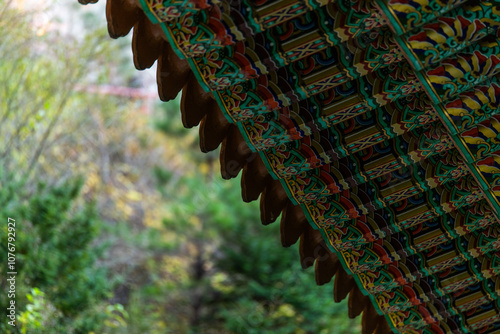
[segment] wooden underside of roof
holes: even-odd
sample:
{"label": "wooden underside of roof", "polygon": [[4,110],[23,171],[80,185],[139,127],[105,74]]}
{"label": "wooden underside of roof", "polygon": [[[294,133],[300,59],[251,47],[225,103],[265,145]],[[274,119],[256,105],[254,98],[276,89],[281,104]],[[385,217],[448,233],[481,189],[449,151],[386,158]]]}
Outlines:
{"label": "wooden underside of roof", "polygon": [[[350,319],[361,315],[362,334],[386,334],[391,332],[386,319],[378,314],[368,297],[363,295],[351,276],[342,267],[336,255],[329,250],[319,231],[313,229],[307,221],[301,208],[291,203],[280,182],[270,176],[259,155],[252,152],[235,125],[228,122],[211,94],[202,89],[186,60],[181,60],[175,53],[165,37],[160,27],[151,23],[135,0],[107,0],[106,11],[109,35],[113,38],[123,37],[133,30],[132,48],[134,64],[139,71],[149,68],[157,61],[157,81],[159,98],[163,101],[168,101],[173,99],[182,91],[181,107],[182,121],[186,128],[199,126],[200,148],[202,152],[210,152],[221,146],[220,155],[221,174],[224,179],[234,178],[241,172],[241,181],[242,197],[246,203],[260,199],[261,222],[266,225],[275,222],[281,213],[280,227],[282,246],[288,247],[298,242],[301,264],[304,269],[314,266],[316,282],[319,286],[333,281],[333,297],[336,303],[348,298],[348,312]],[[94,3],[98,0],[78,0],[82,4]]]}
{"label": "wooden underside of roof", "polygon": [[399,332],[421,334],[500,333],[500,164],[500,0],[300,0],[107,0],[106,9],[109,34],[115,38],[126,35],[133,29],[132,48],[135,67],[142,71],[157,62],[158,93],[162,101],[173,100],[182,90],[181,111],[184,127],[199,126],[201,151],[208,152],[220,148],[221,177],[228,180],[241,173],[242,198],[246,202],[259,200],[262,224],[274,223],[281,214],[281,239],[284,247],[298,242],[302,267],[314,266],[317,284],[325,284],[334,279],[334,300],[349,298],[349,316],[354,317],[362,313],[363,333]]}

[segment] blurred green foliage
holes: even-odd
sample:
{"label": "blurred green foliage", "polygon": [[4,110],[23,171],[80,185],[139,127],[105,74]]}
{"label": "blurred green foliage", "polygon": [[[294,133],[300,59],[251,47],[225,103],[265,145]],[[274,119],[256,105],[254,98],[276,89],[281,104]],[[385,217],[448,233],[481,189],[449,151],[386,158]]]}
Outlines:
{"label": "blurred green foliage", "polygon": [[[62,333],[67,328],[64,323],[73,323],[78,315],[96,301],[104,298],[111,292],[107,282],[105,269],[96,267],[95,263],[100,251],[99,247],[91,247],[91,243],[97,234],[98,217],[92,203],[87,203],[80,207],[74,204],[82,184],[81,180],[77,179],[58,186],[48,188],[45,184],[39,183],[34,192],[30,193],[18,182],[0,183],[0,203],[4,204],[0,209],[0,217],[15,218],[15,246],[16,292],[16,308],[23,311],[18,318],[23,333],[41,332],[45,328],[54,328]],[[7,255],[7,224],[3,224],[0,239],[0,253]],[[86,333],[96,325],[81,320],[78,326],[69,325],[76,332]],[[0,324],[0,332],[8,333],[12,329],[3,320]],[[9,301],[5,293],[0,295],[0,305],[5,308]],[[6,292],[6,283],[3,279],[1,284]]]}
{"label": "blurred green foliage", "polygon": [[[171,333],[360,333],[359,319],[348,320],[346,303],[333,303],[332,284],[316,287],[313,270],[303,270],[300,266],[297,246],[282,248],[279,238],[279,224],[260,225],[258,203],[244,204],[241,199],[238,180],[222,181],[218,173],[218,152],[199,153],[197,131],[182,128],[179,113],[179,100],[157,105],[153,116],[147,99],[89,93],[84,88],[88,85],[138,86],[129,51],[122,48],[128,41],[109,41],[96,26],[106,26],[93,12],[85,11],[83,24],[87,32],[76,37],[32,24],[39,13],[27,13],[5,5],[0,12],[0,71],[10,74],[0,78],[0,190],[0,257],[6,259],[7,217],[16,219],[16,289],[17,327],[8,326],[6,316],[0,319],[0,333],[156,334]],[[6,294],[0,294],[0,308],[5,309],[9,301]],[[82,7],[69,7],[70,13],[78,13]],[[4,291],[7,283],[3,278],[0,283]],[[0,276],[5,277],[5,268],[2,264]]]}

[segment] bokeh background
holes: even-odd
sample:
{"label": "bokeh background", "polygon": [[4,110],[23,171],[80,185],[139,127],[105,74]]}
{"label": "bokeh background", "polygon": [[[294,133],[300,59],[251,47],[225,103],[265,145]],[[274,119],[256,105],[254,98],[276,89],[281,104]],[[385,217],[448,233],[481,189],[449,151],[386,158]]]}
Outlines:
{"label": "bokeh background", "polygon": [[313,269],[303,270],[300,265],[297,246],[282,248],[279,238],[279,223],[261,226],[257,203],[247,204],[241,200],[239,180],[223,181],[220,176],[217,151],[206,155],[199,151],[197,129],[185,130],[180,123],[179,99],[162,104],[156,94],[155,69],[139,72],[133,68],[129,37],[113,41],[107,36],[104,2],[83,7],[75,1],[30,1],[0,0],[0,213],[1,225],[0,256],[4,262],[0,267],[1,286],[0,309],[7,308],[7,217],[16,219],[16,285],[17,327],[8,326],[6,316],[0,317],[0,333],[81,333],[88,334],[125,333],[360,333],[360,319],[349,320],[346,303],[335,304],[332,297],[333,283],[316,287]]}

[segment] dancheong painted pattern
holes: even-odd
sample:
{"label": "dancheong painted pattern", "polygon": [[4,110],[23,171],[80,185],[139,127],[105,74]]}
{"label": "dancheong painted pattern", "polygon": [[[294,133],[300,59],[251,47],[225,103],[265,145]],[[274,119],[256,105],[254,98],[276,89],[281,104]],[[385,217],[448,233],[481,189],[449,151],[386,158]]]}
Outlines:
{"label": "dancheong painted pattern", "polygon": [[190,127],[200,124],[200,146],[203,151],[215,150],[221,143],[221,166],[223,178],[235,178],[242,170],[242,194],[245,201],[260,199],[262,223],[272,223],[281,214],[281,236],[284,247],[299,241],[303,267],[315,266],[317,284],[325,284],[335,277],[334,297],[337,302],[349,296],[349,316],[362,315],[363,333],[500,333],[500,43],[500,1],[439,0],[107,0],[108,29],[112,37],[124,36],[133,28],[134,63],[138,69],[149,68],[156,60],[159,96],[167,101],[183,90],[181,108],[184,125]]}

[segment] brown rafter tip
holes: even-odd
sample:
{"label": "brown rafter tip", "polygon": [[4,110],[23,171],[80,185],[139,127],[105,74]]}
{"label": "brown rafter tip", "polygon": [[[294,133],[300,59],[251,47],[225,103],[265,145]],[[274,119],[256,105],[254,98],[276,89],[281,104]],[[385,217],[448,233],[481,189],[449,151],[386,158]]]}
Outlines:
{"label": "brown rafter tip", "polygon": [[349,292],[348,305],[348,315],[352,320],[356,317],[361,314],[361,312],[365,309],[367,305],[370,301],[368,297],[363,295],[361,291],[357,285],[354,285],[354,286],[350,293]]}
{"label": "brown rafter tip", "polygon": [[258,180],[261,182],[254,182],[254,176],[251,172],[251,169],[249,169],[247,164],[243,169],[242,173],[241,182],[241,187],[242,197],[243,201],[248,203],[257,200],[264,188],[262,180]]}
{"label": "brown rafter tip", "polygon": [[[379,324],[380,319],[378,318],[380,317],[377,313],[374,307],[371,302],[367,304],[367,305],[363,312],[362,317],[361,323],[362,325],[362,334],[373,334],[375,330]],[[391,333],[391,331],[388,331],[387,334]]]}
{"label": "brown rafter tip", "polygon": [[200,127],[199,131],[200,137],[200,148],[202,152],[206,153],[215,150],[221,144],[224,139],[228,134],[231,124],[226,119],[222,113],[218,105],[214,103],[211,108],[205,116],[200,123]]}
{"label": "brown rafter tip", "polygon": [[327,256],[326,246],[322,237],[319,231],[314,229],[308,224],[304,232],[300,237],[299,252],[302,268],[306,269],[307,268],[313,265],[316,259],[322,260]]}
{"label": "brown rafter tip", "polygon": [[[256,153],[253,157],[245,166],[242,173],[241,185],[243,201],[248,202],[252,201],[257,200],[260,195],[264,190],[267,183],[271,181],[271,177],[265,168],[260,156]],[[262,166],[265,170],[261,171]]]}
{"label": "brown rafter tip", "polygon": [[[128,0],[129,1],[119,0],[108,0],[106,3],[106,18],[108,22],[108,33],[111,38],[116,38],[126,36],[132,28],[144,15],[140,8],[137,5],[136,1]],[[91,2],[93,3],[98,1],[93,1],[79,0],[80,3],[84,2],[88,3]]]}
{"label": "brown rafter tip", "polygon": [[350,275],[341,267],[338,271],[335,277],[334,286],[334,302],[340,302],[346,298],[348,294],[353,288],[355,285],[354,278]]}
{"label": "brown rafter tip", "polygon": [[289,200],[286,193],[281,185],[280,181],[271,179],[270,182],[267,182],[261,197],[260,205],[261,217],[262,224],[267,225],[276,221],[276,220],[284,209],[286,205]]}
{"label": "brown rafter tip", "polygon": [[228,179],[235,178],[244,167],[251,159],[253,154],[246,143],[237,127],[233,125],[230,128],[226,137],[222,143],[220,155],[221,170],[221,174],[224,179]]}
{"label": "brown rafter tip", "polygon": [[210,93],[204,91],[194,75],[195,74],[190,74],[187,80],[187,82],[182,91],[181,102],[180,106],[181,112],[181,116],[184,127],[190,128],[198,125],[208,112],[208,111],[212,109],[216,103]]}
{"label": "brown rafter tip", "polygon": [[311,256],[307,256],[308,250],[309,252],[310,246],[306,243],[308,243],[307,238],[307,232],[305,232],[300,236],[299,245],[299,253],[300,257],[301,265],[303,269],[306,269],[313,265],[315,258]]}
{"label": "brown rafter tip", "polygon": [[301,207],[297,205],[293,205],[290,201],[286,207],[283,213],[280,224],[280,228],[281,242],[284,247],[288,247],[296,243],[299,238],[304,232],[309,225]]}
{"label": "brown rafter tip", "polygon": [[390,328],[388,323],[385,317],[383,316],[378,316],[377,325],[374,333],[377,334],[389,334],[394,332],[390,329]]}
{"label": "brown rafter tip", "polygon": [[136,69],[143,70],[151,67],[161,54],[163,44],[166,43],[163,39],[161,35],[162,34],[161,27],[157,25],[153,25],[146,16],[142,15],[139,21],[134,26],[132,42],[133,59]]}
{"label": "brown rafter tip", "polygon": [[328,255],[324,258],[317,258],[315,264],[315,277],[317,285],[323,285],[330,282],[333,277],[338,270],[340,265],[340,263],[336,255],[328,251]]}
{"label": "brown rafter tip", "polygon": [[174,99],[186,84],[192,72],[187,61],[179,58],[175,53],[171,47],[170,44],[166,42],[162,44],[162,50],[158,59],[157,70],[157,75],[158,93],[161,100],[165,102]]}
{"label": "brown rafter tip", "polygon": [[252,159],[249,163],[254,171],[256,176],[260,177],[261,178],[271,178],[271,177],[260,155],[256,154],[254,159]]}

